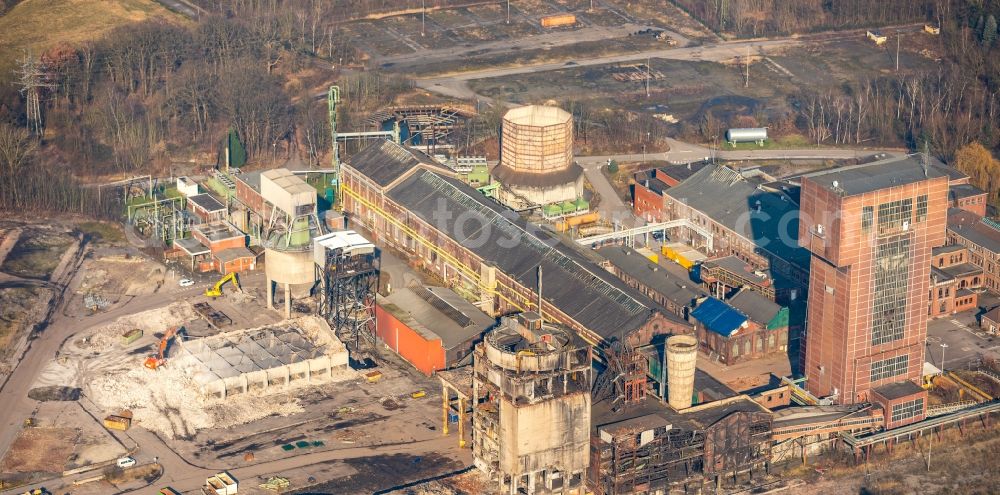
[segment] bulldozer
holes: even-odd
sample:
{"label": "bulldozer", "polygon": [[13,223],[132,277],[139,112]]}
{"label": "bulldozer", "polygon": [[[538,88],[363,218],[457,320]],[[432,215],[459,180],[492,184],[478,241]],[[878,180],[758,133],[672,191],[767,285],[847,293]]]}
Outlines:
{"label": "bulldozer", "polygon": [[211,298],[216,298],[222,296],[222,286],[227,282],[231,281],[233,285],[237,290],[241,290],[237,276],[235,272],[231,272],[223,277],[212,287],[205,290],[204,295]]}
{"label": "bulldozer", "polygon": [[169,328],[159,343],[157,354],[148,356],[144,363],[145,367],[152,370],[155,370],[164,365],[167,361],[166,357],[168,349],[173,339],[177,337],[177,335],[184,332],[184,328],[183,326]]}

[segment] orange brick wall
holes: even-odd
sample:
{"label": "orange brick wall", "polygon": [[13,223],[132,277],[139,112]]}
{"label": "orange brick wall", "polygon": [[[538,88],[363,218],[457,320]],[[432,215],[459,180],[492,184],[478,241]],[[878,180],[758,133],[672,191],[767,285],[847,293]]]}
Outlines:
{"label": "orange brick wall", "polygon": [[223,274],[234,273],[232,272],[238,273],[249,270],[253,270],[255,267],[255,263],[256,259],[253,257],[247,257],[243,258],[239,258],[223,264],[219,271]]}
{"label": "orange brick wall", "polygon": [[648,222],[658,222],[663,221],[664,215],[663,208],[664,200],[662,196],[637,183],[634,185],[633,204],[634,214]]}

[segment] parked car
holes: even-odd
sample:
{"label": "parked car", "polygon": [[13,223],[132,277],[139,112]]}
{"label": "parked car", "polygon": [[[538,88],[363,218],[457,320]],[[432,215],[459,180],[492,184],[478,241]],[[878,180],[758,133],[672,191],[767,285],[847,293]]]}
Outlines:
{"label": "parked car", "polygon": [[128,456],[117,459],[116,463],[119,468],[127,468],[136,465],[136,461],[133,457]]}
{"label": "parked car", "polygon": [[183,278],[179,280],[179,286],[184,287],[189,287],[194,285],[195,283],[194,281],[186,278]]}

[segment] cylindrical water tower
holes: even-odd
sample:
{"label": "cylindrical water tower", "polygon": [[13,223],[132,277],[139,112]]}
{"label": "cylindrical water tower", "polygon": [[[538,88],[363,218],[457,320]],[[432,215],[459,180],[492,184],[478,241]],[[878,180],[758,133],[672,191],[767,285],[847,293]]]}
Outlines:
{"label": "cylindrical water tower", "polygon": [[530,105],[509,110],[503,117],[500,164],[520,172],[543,173],[562,171],[572,164],[573,127],[572,116],[561,108],[535,105]]}
{"label": "cylindrical water tower", "polygon": [[509,110],[503,118],[500,147],[500,163],[494,170],[494,176],[503,184],[517,195],[535,204],[546,204],[575,200],[582,196],[582,169],[573,160],[573,116],[559,107],[530,105]]}
{"label": "cylindrical water tower", "polygon": [[668,372],[668,404],[676,410],[681,410],[691,407],[694,393],[694,383],[698,345],[697,339],[693,336],[687,335],[676,335],[668,338],[666,342],[666,352]]}

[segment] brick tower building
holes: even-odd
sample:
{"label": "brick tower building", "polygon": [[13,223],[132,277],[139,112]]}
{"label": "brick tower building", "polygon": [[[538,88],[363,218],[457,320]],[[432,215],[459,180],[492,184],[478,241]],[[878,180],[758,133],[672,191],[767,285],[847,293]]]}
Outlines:
{"label": "brick tower building", "polygon": [[799,242],[811,252],[805,368],[808,390],[818,397],[831,397],[841,405],[867,401],[883,404],[889,427],[922,419],[927,395],[918,385],[922,369],[927,327],[927,299],[932,248],[944,245],[948,196],[948,177],[918,155],[812,173],[802,178]]}

